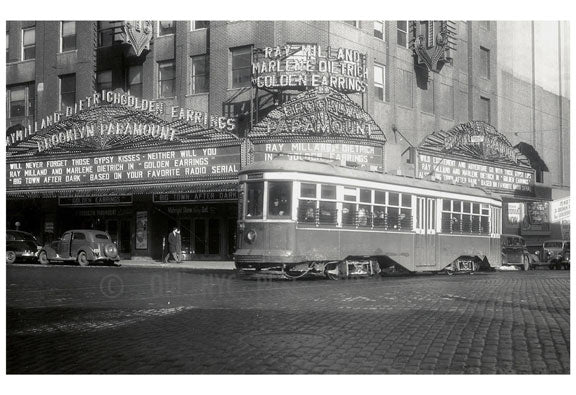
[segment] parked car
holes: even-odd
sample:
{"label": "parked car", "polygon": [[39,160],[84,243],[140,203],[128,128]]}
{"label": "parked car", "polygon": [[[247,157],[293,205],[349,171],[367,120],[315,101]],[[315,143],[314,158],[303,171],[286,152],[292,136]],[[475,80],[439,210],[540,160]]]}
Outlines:
{"label": "parked car", "polygon": [[79,229],[66,231],[60,239],[44,246],[40,251],[38,257],[40,263],[45,264],[57,262],[76,262],[83,267],[94,263],[114,263],[120,260],[117,247],[112,241],[108,233],[102,231],[94,230]]}
{"label": "parked car", "polygon": [[525,240],[520,235],[505,234],[501,234],[502,262],[503,265],[515,266],[523,270],[527,270],[532,269],[538,260],[537,256],[529,252],[526,246]]}
{"label": "parked car", "polygon": [[26,232],[14,230],[6,230],[6,263],[11,264],[17,262],[24,262],[26,261],[33,262],[37,261],[38,254],[40,247],[35,237],[31,234]]}
{"label": "parked car", "polygon": [[549,262],[550,269],[555,269],[559,270],[562,268],[569,269],[570,257],[570,242],[562,240],[548,240],[543,243],[543,255],[545,260]]}

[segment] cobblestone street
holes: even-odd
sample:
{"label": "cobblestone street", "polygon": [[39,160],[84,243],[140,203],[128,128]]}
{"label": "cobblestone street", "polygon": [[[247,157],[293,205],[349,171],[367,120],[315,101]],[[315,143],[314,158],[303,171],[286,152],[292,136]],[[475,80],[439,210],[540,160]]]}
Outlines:
{"label": "cobblestone street", "polygon": [[316,279],[301,281],[240,280],[232,272],[176,269],[47,267],[13,266],[7,268],[7,373],[154,373],[319,374],[332,373],[367,374],[568,374],[570,370],[570,271],[505,272],[455,276],[428,275],[335,281]]}

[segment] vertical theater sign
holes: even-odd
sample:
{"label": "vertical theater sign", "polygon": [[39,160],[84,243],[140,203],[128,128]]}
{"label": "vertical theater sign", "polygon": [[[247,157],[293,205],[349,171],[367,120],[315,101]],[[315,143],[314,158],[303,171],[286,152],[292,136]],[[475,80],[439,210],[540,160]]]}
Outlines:
{"label": "vertical theater sign", "polygon": [[[195,244],[195,231],[203,235],[205,231],[191,222],[192,213],[200,212],[207,223],[227,224],[230,213],[235,214],[237,176],[240,166],[240,142],[233,133],[236,121],[180,107],[165,107],[162,102],[143,100],[120,92],[102,91],[82,100],[62,113],[58,112],[27,127],[14,131],[7,136],[6,183],[9,221],[22,218],[28,222],[26,228],[36,233],[44,242],[71,228],[95,228],[108,231],[126,258],[135,255],[156,257],[161,254],[163,234],[170,225],[187,223],[185,231],[189,250],[219,255],[222,250],[228,250],[225,240],[210,249]],[[177,212],[188,212],[186,219]],[[190,204],[200,205],[191,210]]]}

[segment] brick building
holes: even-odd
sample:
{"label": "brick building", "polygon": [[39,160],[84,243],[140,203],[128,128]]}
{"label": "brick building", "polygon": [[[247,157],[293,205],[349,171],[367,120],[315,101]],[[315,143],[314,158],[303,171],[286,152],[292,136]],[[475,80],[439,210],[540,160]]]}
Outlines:
{"label": "brick building", "polygon": [[[507,171],[524,171],[529,188],[518,194],[513,181],[504,188],[493,188],[504,198],[503,230],[536,239],[561,236],[561,229],[545,218],[522,225],[533,210],[548,210],[549,202],[569,195],[569,117],[567,23],[545,22],[443,21],[129,21],[138,35],[130,36],[123,21],[7,21],[6,57],[8,162],[7,171],[7,225],[12,228],[16,222],[46,242],[70,227],[97,227],[110,231],[124,257],[158,258],[161,254],[162,236],[174,224],[181,226],[189,259],[227,259],[233,253],[236,217],[235,171],[254,158],[253,136],[267,137],[256,131],[283,105],[316,88],[309,85],[259,86],[254,83],[253,65],[266,48],[280,48],[287,45],[333,50],[346,49],[362,55],[361,74],[362,89],[334,89],[345,95],[346,106],[357,106],[384,135],[378,142],[344,137],[341,141],[374,146],[381,150],[379,166],[383,172],[468,184],[477,181],[440,176],[436,166],[423,172],[422,162],[435,157],[438,162],[466,159],[467,153],[456,151],[464,142],[459,140],[452,151],[437,149],[432,142],[481,127],[481,139],[505,141],[505,150],[514,150],[516,164],[504,163]],[[95,167],[110,153],[121,172],[129,170],[118,163],[120,153],[146,157],[149,174],[137,183],[119,174],[117,182],[99,176],[74,184],[84,169],[65,168],[87,155]],[[78,130],[91,121],[116,125],[126,121],[133,127],[153,124],[179,137],[174,141],[164,141],[158,136],[121,137],[92,139],[90,147],[72,137],[57,138],[66,130]],[[182,148],[192,157],[206,149],[203,159],[210,167],[208,173],[186,174],[170,161],[170,170],[152,172],[175,155],[184,160]],[[25,167],[34,161],[48,172],[49,161],[70,161],[57,171],[70,172],[70,183],[66,178],[34,184],[33,175],[47,176]],[[88,99],[104,91],[111,93],[105,106],[97,106]],[[479,157],[476,165],[488,166],[493,159]],[[19,174],[10,171],[28,171],[31,184]],[[334,142],[340,139],[314,137],[314,141]],[[143,232],[147,235],[145,244],[135,238]],[[540,42],[538,38],[552,35],[555,39]],[[144,101],[149,107],[142,113]]]}

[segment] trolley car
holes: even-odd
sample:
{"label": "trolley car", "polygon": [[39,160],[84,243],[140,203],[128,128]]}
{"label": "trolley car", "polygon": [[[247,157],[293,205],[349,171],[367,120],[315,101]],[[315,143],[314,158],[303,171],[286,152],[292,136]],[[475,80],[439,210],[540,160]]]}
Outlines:
{"label": "trolley car", "polygon": [[296,278],[311,274],[320,274],[335,279],[351,276],[368,276],[387,271],[430,272],[446,271],[450,274],[458,271],[473,272],[482,266],[493,268],[501,264],[500,234],[501,230],[501,200],[486,191],[476,188],[452,185],[412,178],[371,172],[319,162],[278,159],[249,165],[239,173],[240,197],[237,242],[235,262],[237,269],[244,273],[269,271],[291,278]]}

